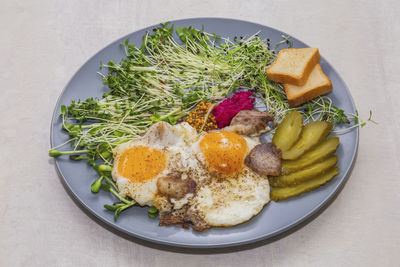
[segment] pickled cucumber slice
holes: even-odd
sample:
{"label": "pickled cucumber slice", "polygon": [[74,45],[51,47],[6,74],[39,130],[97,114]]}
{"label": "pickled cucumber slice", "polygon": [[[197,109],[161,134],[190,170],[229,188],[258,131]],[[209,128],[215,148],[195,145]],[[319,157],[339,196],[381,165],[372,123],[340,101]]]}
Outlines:
{"label": "pickled cucumber slice", "polygon": [[324,184],[330,181],[333,177],[339,173],[339,167],[335,166],[323,174],[321,174],[314,178],[297,185],[289,187],[273,188],[270,193],[270,198],[274,201],[279,201],[287,199],[315,189]]}
{"label": "pickled cucumber slice", "polygon": [[297,110],[293,110],[284,117],[284,118],[277,128],[273,137],[272,141],[281,151],[285,151],[291,148],[299,138],[302,130],[303,124],[301,114]]}
{"label": "pickled cucumber slice", "polygon": [[306,153],[296,160],[282,160],[282,173],[287,174],[303,169],[308,166],[325,158],[335,152],[339,144],[339,137],[330,137],[317,146],[313,149]]}
{"label": "pickled cucumber slice", "polygon": [[282,153],[282,158],[285,159],[293,160],[298,158],[306,152],[310,150],[323,141],[330,132],[334,126],[330,122],[324,121],[316,121],[307,124],[303,128],[300,139],[287,151],[283,150]]}
{"label": "pickled cucumber slice", "polygon": [[275,177],[270,177],[269,180],[270,185],[277,187],[293,186],[301,183],[305,181],[309,180],[333,167],[336,163],[338,159],[337,155],[333,155],[318,163],[316,163],[302,170],[286,175],[279,176]]}

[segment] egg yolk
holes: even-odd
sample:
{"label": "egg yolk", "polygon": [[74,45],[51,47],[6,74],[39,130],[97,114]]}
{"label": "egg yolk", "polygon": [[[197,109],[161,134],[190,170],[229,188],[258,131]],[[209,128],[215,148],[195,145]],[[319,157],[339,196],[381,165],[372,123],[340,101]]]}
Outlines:
{"label": "egg yolk", "polygon": [[231,132],[219,131],[221,132],[213,132],[206,135],[203,138],[200,142],[200,148],[209,166],[213,169],[222,174],[232,174],[242,169],[247,150],[247,143],[245,139],[239,135]]}
{"label": "egg yolk", "polygon": [[160,150],[143,146],[137,146],[124,151],[119,160],[118,169],[119,174],[129,179],[133,182],[144,182],[150,180],[156,176],[164,170],[166,166],[166,158],[162,151]]}

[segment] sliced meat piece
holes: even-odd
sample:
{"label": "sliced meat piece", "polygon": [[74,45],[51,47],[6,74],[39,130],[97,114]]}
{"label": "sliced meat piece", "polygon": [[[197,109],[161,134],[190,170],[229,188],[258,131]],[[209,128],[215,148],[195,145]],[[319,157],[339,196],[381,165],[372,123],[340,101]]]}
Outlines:
{"label": "sliced meat piece", "polygon": [[187,229],[189,228],[189,226],[185,219],[186,207],[185,209],[173,211],[169,213],[165,214],[160,214],[160,217],[159,226],[167,226],[171,225],[182,224],[183,227]]}
{"label": "sliced meat piece", "polygon": [[268,113],[255,110],[241,110],[232,120],[229,126],[222,129],[226,131],[234,132],[241,135],[256,136],[261,135],[261,134],[270,130],[266,123],[274,119],[273,115]]}
{"label": "sliced meat piece", "polygon": [[245,159],[245,164],[254,171],[260,175],[264,175],[279,176],[281,172],[282,167],[281,166],[281,150],[276,147],[274,143],[270,142],[271,143],[264,143],[256,145]]}
{"label": "sliced meat piece", "polygon": [[206,230],[211,228],[207,223],[198,216],[197,215],[192,213],[188,210],[187,206],[179,210],[174,210],[168,213],[164,214],[160,214],[160,220],[158,225],[163,226],[175,225],[180,224],[184,228],[189,229],[191,224],[193,230],[199,232]]}
{"label": "sliced meat piece", "polygon": [[212,227],[208,225],[200,215],[199,217],[199,211],[195,209],[193,210],[192,208],[193,206],[187,210],[185,218],[186,221],[191,223],[192,227],[193,230],[199,232],[203,231],[210,228]]}
{"label": "sliced meat piece", "polygon": [[179,210],[175,210],[171,212],[164,214],[160,214],[160,218],[159,225],[162,226],[176,225],[180,224],[184,228],[189,229],[191,224],[193,230],[199,232],[203,231],[210,228],[210,226],[203,220],[198,216],[197,215],[190,212],[187,208],[187,206],[185,206],[185,207]]}
{"label": "sliced meat piece", "polygon": [[157,181],[157,186],[159,194],[162,195],[172,198],[179,199],[183,197],[187,194],[190,193],[194,193],[196,189],[196,183],[194,180],[190,179],[183,180],[178,177],[177,177],[175,173],[174,175],[164,177],[160,177]]}

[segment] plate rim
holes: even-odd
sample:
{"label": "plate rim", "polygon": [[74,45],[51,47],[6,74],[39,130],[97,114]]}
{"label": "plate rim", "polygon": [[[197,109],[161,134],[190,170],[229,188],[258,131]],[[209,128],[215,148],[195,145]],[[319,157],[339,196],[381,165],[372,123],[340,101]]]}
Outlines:
{"label": "plate rim", "polygon": [[[359,127],[355,127],[352,131],[356,131],[355,140],[355,148],[351,156],[351,164],[343,172],[343,180],[331,191],[327,197],[306,214],[289,224],[269,233],[260,236],[256,238],[250,238],[239,241],[231,241],[212,244],[192,243],[193,244],[180,243],[173,241],[166,241],[157,239],[140,234],[131,232],[114,223],[107,220],[101,216],[81,199],[81,197],[75,193],[60,169],[59,162],[55,157],[54,160],[57,173],[64,186],[75,199],[80,206],[88,211],[103,223],[110,227],[130,236],[145,240],[146,241],[167,246],[187,248],[216,248],[233,247],[258,242],[262,240],[270,239],[290,230],[301,223],[305,222],[324,208],[340,191],[344,186],[350,175],[355,164],[359,143]],[[160,23],[137,29],[129,33],[110,42],[103,47],[87,59],[84,62],[73,74],[64,87],[59,95],[55,104],[50,125],[50,146],[53,147],[54,137],[53,123],[58,119],[58,111],[57,107],[60,105],[61,99],[70,84],[85,65],[105,49],[121,39],[125,39],[135,33],[149,28],[158,27]],[[194,20],[210,20],[233,21],[250,24],[264,28],[268,28],[294,38],[308,47],[311,46],[292,35],[275,28],[258,23],[250,21],[239,19],[220,17],[192,17],[180,19],[168,21],[172,24],[178,22]],[[355,102],[347,85],[339,73],[329,61],[324,57],[322,57],[327,64],[338,74],[338,78],[350,96],[350,102],[352,107],[356,110]]]}

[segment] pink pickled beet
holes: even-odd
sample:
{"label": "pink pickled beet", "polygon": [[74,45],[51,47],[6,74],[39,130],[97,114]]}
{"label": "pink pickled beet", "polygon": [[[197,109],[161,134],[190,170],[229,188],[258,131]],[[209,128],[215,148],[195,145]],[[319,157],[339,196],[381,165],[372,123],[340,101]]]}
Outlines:
{"label": "pink pickled beet", "polygon": [[247,91],[236,92],[231,98],[228,98],[223,101],[217,106],[213,110],[213,114],[217,123],[219,129],[229,125],[232,119],[239,111],[244,110],[252,110],[254,105],[253,103],[255,99],[250,97],[254,93]]}

